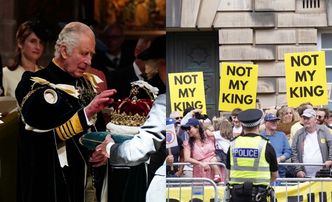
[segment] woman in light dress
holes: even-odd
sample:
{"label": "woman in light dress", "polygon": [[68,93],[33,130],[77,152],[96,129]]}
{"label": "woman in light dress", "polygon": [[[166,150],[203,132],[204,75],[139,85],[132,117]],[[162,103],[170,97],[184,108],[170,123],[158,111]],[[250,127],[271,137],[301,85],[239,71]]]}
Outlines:
{"label": "woman in light dress", "polygon": [[30,21],[26,21],[20,25],[17,31],[16,36],[16,54],[14,64],[3,68],[3,81],[4,95],[7,96],[15,97],[15,90],[18,83],[21,79],[22,74],[26,71],[30,71],[34,72],[42,68],[38,65],[38,61],[42,55],[44,51],[44,42],[46,38],[45,32],[42,27],[39,26],[37,22]]}

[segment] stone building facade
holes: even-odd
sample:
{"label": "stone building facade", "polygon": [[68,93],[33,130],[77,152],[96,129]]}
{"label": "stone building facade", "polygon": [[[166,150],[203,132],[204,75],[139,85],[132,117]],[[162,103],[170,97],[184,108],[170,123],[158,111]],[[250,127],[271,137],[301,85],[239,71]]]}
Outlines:
{"label": "stone building facade", "polygon": [[[326,62],[327,66],[328,82],[332,82],[332,73],[329,67],[331,54],[329,48],[321,45],[331,43],[332,35],[328,33],[332,23],[332,2],[327,0],[172,0],[167,2],[167,13],[166,26],[168,35],[177,35],[185,33],[198,32],[198,33],[214,32],[217,36],[214,43],[218,45],[218,61],[207,68],[215,69],[215,74],[219,75],[219,62],[234,62],[259,64],[258,76],[257,97],[260,101],[262,107],[266,108],[271,106],[287,104],[286,97],[285,75],[284,64],[284,54],[291,52],[300,52],[322,50],[326,50]],[[218,102],[218,98],[211,101],[210,97],[217,93],[218,87],[211,94],[207,89],[207,107],[211,115],[218,113],[217,105],[212,102]],[[177,72],[179,65],[173,65],[176,67],[168,66],[170,72]],[[178,60],[170,54],[168,54],[170,60]],[[179,71],[191,70],[185,67]],[[216,75],[213,79],[219,79]],[[205,79],[209,84],[209,79]],[[197,37],[199,41],[199,33]]]}

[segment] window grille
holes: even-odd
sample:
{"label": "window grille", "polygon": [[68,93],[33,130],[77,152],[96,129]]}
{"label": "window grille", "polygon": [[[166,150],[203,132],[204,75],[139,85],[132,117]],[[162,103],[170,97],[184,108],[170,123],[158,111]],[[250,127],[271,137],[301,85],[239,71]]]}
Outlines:
{"label": "window grille", "polygon": [[307,8],[320,8],[320,0],[302,0],[303,5],[302,3],[304,9]]}

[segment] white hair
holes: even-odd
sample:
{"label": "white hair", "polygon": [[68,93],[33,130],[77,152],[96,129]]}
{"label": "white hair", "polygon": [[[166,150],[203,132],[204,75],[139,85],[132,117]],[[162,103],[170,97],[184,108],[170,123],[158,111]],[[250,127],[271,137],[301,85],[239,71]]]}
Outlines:
{"label": "white hair", "polygon": [[60,54],[60,47],[62,46],[66,46],[68,54],[71,54],[74,48],[78,46],[79,41],[80,37],[78,36],[82,34],[87,35],[91,35],[94,39],[94,34],[90,27],[80,22],[72,22],[65,25],[65,26],[61,31],[56,42],[55,47],[55,51],[54,56],[59,58]]}

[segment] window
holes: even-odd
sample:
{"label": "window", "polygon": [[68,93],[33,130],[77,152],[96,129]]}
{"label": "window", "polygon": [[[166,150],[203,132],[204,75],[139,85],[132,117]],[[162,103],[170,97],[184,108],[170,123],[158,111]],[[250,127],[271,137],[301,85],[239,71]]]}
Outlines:
{"label": "window", "polygon": [[307,0],[302,0],[303,9],[304,8],[319,8],[320,6],[320,0],[309,0],[311,1]]}
{"label": "window", "polygon": [[320,32],[318,35],[318,48],[321,50],[325,51],[326,72],[327,76],[328,92],[329,97],[329,101],[328,106],[329,110],[332,110],[332,95],[331,91],[332,85],[332,30],[328,31]]}

